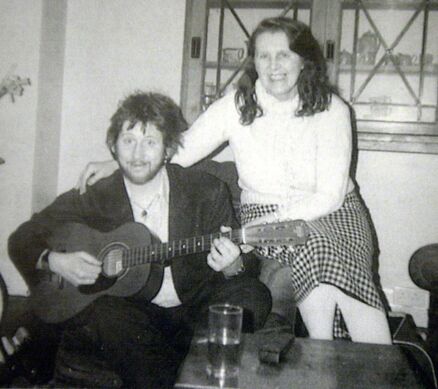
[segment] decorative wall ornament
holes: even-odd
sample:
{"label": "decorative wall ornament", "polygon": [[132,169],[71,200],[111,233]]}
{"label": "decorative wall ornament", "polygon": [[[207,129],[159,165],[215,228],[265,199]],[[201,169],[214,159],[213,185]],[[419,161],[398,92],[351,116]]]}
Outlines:
{"label": "decorative wall ornament", "polygon": [[15,67],[15,64],[7,73],[0,82],[0,99],[5,95],[9,94],[12,102],[15,103],[15,96],[22,96],[25,86],[31,85],[30,78],[22,78],[18,75],[12,74]]}
{"label": "decorative wall ornament", "polygon": [[[16,67],[14,64],[0,82],[0,99],[5,95],[9,94],[13,104],[15,101],[15,96],[22,96],[25,86],[31,85],[30,78],[22,78],[18,75],[12,74],[14,69]],[[0,157],[0,165],[4,164],[5,160]]]}

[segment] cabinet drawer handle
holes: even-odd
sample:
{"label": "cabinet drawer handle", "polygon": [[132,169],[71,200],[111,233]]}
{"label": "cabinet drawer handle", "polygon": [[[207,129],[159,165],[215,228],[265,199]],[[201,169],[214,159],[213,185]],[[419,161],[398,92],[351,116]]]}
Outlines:
{"label": "cabinet drawer handle", "polygon": [[333,60],[334,58],[335,44],[333,40],[327,40],[326,45],[326,59],[329,60]]}
{"label": "cabinet drawer handle", "polygon": [[192,37],[191,44],[191,58],[200,58],[201,46],[201,37]]}

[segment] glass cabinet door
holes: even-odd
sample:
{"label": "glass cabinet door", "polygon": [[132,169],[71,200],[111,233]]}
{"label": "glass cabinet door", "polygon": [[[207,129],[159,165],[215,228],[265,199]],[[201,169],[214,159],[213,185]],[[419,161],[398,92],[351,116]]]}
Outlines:
{"label": "glass cabinet door", "polygon": [[390,1],[364,0],[341,0],[341,29],[339,49],[337,59],[337,84],[341,94],[354,108],[359,131],[374,133],[380,133],[414,135],[438,135],[437,117],[438,87],[438,2],[434,0],[394,0]]}
{"label": "glass cabinet door", "polygon": [[208,21],[206,53],[206,60],[203,73],[203,92],[201,96],[201,109],[204,110],[214,100],[235,87],[245,65],[245,60],[247,53],[247,43],[251,33],[262,19],[273,16],[284,15],[300,20],[308,24],[310,23],[310,1],[277,1],[273,2],[249,1],[215,0],[217,1],[208,1]]}
{"label": "glass cabinet door", "polygon": [[181,102],[184,115],[190,123],[216,99],[234,87],[245,65],[248,37],[260,20],[268,16],[285,15],[300,20],[311,26],[313,33],[320,43],[328,62],[331,80],[337,85],[340,94],[353,108],[359,149],[438,153],[438,0],[186,0],[186,23]]}
{"label": "glass cabinet door", "polygon": [[192,71],[185,71],[183,75],[182,95],[181,104],[187,119],[191,122],[215,100],[235,87],[245,65],[245,60],[247,53],[247,42],[251,33],[259,22],[266,17],[284,15],[310,24],[312,0],[190,0],[188,4],[187,13],[192,20],[191,35],[187,37],[187,29],[185,40],[189,42],[190,47],[185,46],[185,68]]}

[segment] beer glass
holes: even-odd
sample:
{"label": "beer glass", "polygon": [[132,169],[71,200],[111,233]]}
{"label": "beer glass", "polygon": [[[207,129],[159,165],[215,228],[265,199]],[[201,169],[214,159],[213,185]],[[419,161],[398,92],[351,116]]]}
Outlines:
{"label": "beer glass", "polygon": [[240,347],[243,309],[239,306],[227,304],[218,304],[209,306],[208,337],[208,349],[207,372],[210,377],[221,380],[238,376],[240,360]]}

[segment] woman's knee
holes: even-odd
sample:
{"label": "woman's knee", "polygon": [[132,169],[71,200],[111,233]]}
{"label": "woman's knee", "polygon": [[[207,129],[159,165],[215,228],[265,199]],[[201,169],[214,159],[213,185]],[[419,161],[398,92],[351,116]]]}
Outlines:
{"label": "woman's knee", "polygon": [[391,344],[392,341],[388,322],[386,314],[384,311],[364,303],[354,298],[344,294],[340,300],[340,307],[350,335],[353,341],[358,342],[368,343]]}
{"label": "woman's knee", "polygon": [[305,301],[307,305],[312,305],[312,307],[318,307],[321,309],[325,310],[334,308],[338,294],[340,290],[336,287],[332,285],[324,283],[321,283],[312,290],[303,301]]}
{"label": "woman's knee", "polygon": [[311,338],[329,340],[333,339],[333,325],[336,303],[337,288],[328,284],[320,284],[312,290],[304,300],[300,303],[298,307],[304,323],[305,324]]}

